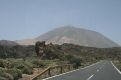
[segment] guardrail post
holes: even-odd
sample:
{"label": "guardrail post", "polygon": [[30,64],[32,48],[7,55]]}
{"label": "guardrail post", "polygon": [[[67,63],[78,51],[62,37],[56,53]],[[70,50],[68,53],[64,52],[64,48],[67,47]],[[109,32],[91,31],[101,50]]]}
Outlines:
{"label": "guardrail post", "polygon": [[60,73],[64,72],[62,70],[62,66],[60,66]]}
{"label": "guardrail post", "polygon": [[48,76],[51,77],[51,68],[49,68],[48,72]]}
{"label": "guardrail post", "polygon": [[68,69],[70,72],[71,68],[71,65],[68,65]]}

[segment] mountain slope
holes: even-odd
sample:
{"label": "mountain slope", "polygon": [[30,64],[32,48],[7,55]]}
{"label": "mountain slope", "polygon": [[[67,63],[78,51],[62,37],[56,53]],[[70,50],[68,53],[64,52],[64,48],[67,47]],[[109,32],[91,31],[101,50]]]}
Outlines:
{"label": "mountain slope", "polygon": [[84,46],[95,47],[103,48],[112,47],[118,47],[119,45],[109,39],[103,35],[97,32],[89,30],[78,28],[67,26],[63,27],[57,28],[42,35],[32,40],[31,41],[32,44],[36,42],[37,41],[46,41],[48,43],[52,42],[52,43],[56,44],[71,43],[80,45]]}

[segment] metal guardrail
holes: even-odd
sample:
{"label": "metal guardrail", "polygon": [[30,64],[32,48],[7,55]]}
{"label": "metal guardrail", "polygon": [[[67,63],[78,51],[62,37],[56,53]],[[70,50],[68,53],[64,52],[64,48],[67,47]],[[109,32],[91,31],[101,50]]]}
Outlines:
{"label": "metal guardrail", "polygon": [[[37,79],[41,80],[42,78],[40,77],[45,76],[44,78],[53,76],[54,75],[64,73],[62,72],[66,72],[72,70],[73,70],[73,65],[71,64],[67,64],[65,65],[58,66],[50,67],[49,67],[42,72],[41,72],[35,76],[30,79],[31,80],[37,80]],[[54,72],[54,70],[58,72],[59,73]]]}

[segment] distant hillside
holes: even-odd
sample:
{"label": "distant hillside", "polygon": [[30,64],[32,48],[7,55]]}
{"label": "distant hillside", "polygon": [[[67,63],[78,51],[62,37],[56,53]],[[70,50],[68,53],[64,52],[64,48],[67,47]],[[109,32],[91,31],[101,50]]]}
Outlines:
{"label": "distant hillside", "polygon": [[14,41],[17,43],[21,45],[35,45],[36,40],[34,39],[23,39],[25,40],[20,40]]}
{"label": "distant hillside", "polygon": [[4,40],[0,40],[0,45],[9,46],[13,46],[18,45],[16,42],[12,41]]}
{"label": "distant hillside", "polygon": [[[46,58],[45,56],[45,59],[59,59],[63,60],[67,58],[64,57],[68,57],[65,55],[75,56],[79,57],[84,61],[89,60],[87,61],[96,60],[111,59],[121,59],[121,47],[109,48],[102,48],[86,47],[77,45],[69,44],[65,43],[67,44],[57,45],[51,45],[51,47],[48,47],[48,51],[50,51],[46,54],[48,54]],[[32,57],[36,57],[37,55],[35,51],[35,46],[22,46],[18,45],[10,47],[8,46],[4,46],[0,45],[0,58],[19,58]]]}
{"label": "distant hillside", "polygon": [[118,47],[119,45],[109,39],[103,35],[97,32],[89,30],[78,28],[67,26],[63,27],[57,28],[42,35],[41,35],[38,37],[34,39],[33,39],[27,41],[27,40],[18,41],[19,45],[21,43],[22,45],[27,44],[25,45],[32,44],[33,44],[37,41],[46,41],[47,43],[51,43],[51,42],[55,44],[59,44],[68,43],[77,44],[83,46],[95,47],[102,48],[114,47]]}

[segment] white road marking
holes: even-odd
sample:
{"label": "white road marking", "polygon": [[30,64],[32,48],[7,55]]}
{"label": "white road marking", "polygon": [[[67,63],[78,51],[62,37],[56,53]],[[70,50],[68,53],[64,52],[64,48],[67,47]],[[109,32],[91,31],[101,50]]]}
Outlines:
{"label": "white road marking", "polygon": [[98,72],[99,72],[98,68],[97,71]]}
{"label": "white road marking", "polygon": [[90,76],[87,80],[90,80],[94,75],[94,74]]}
{"label": "white road marking", "polygon": [[111,63],[115,69],[120,73],[118,74],[121,74],[120,70],[114,65],[112,61],[111,62]]}

